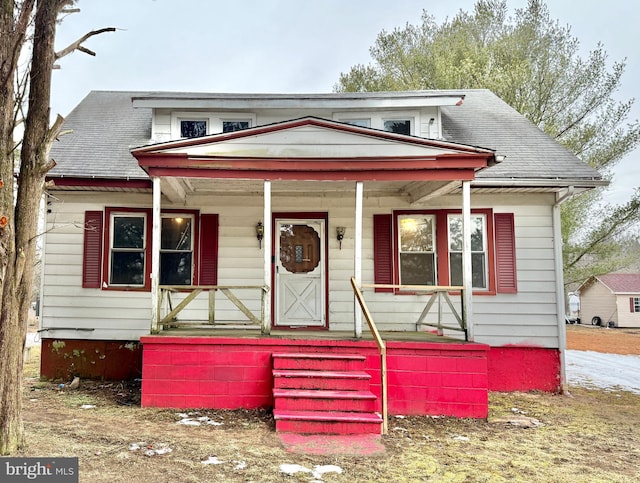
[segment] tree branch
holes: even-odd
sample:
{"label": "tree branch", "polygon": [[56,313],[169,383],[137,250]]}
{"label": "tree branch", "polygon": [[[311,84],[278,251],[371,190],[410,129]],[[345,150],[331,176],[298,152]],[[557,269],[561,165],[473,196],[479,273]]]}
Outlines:
{"label": "tree branch", "polygon": [[95,57],[95,53],[83,46],[81,44],[93,36],[101,34],[107,32],[115,32],[117,29],[113,27],[109,27],[96,30],[92,31],[86,34],[60,51],[55,53],[55,59],[57,60],[71,53],[76,50],[79,50]]}

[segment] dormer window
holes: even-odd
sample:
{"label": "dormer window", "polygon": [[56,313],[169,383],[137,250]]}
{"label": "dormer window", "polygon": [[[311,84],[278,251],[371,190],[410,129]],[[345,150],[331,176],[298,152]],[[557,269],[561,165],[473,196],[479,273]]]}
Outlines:
{"label": "dormer window", "polygon": [[232,132],[250,128],[250,121],[246,120],[223,120],[222,123],[223,133]]}
{"label": "dormer window", "polygon": [[194,138],[204,136],[207,134],[207,120],[184,119],[186,120],[180,120],[180,138]]}
{"label": "dormer window", "polygon": [[342,118],[340,121],[345,123],[348,124],[361,127],[370,128],[371,126],[371,120],[368,118],[363,118],[359,119],[346,119],[342,120]]}
{"label": "dormer window", "polygon": [[383,122],[384,130],[390,132],[400,134],[411,135],[411,121],[407,119],[395,119],[393,120],[384,120]]}

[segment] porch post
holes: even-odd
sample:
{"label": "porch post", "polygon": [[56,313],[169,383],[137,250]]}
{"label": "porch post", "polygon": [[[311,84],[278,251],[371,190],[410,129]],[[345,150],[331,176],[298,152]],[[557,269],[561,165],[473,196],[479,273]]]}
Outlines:
{"label": "porch post", "polygon": [[151,331],[152,334],[159,332],[160,310],[160,299],[159,280],[161,232],[161,186],[159,177],[153,177],[152,181],[153,187],[152,227],[152,235],[151,240],[152,246],[151,269],[151,300],[152,304]]}
{"label": "porch post", "polygon": [[466,320],[467,337],[469,341],[474,341],[474,329],[472,321],[473,316],[472,311],[472,268],[471,245],[471,219],[470,196],[470,181],[462,181],[462,217],[463,239],[463,282],[464,292],[462,300],[463,308],[463,316]]}
{"label": "porch post", "polygon": [[[355,189],[355,209],[354,252],[354,277],[358,287],[362,287],[362,247],[363,191],[363,181],[357,181]],[[356,338],[362,338],[362,314],[354,294],[354,334]]]}
{"label": "porch post", "polygon": [[265,291],[262,295],[262,334],[269,335],[271,327],[271,301],[272,297],[271,282],[271,264],[272,242],[272,224],[271,201],[271,181],[265,179],[264,184],[264,206],[263,219],[264,235],[263,240],[264,282]]}

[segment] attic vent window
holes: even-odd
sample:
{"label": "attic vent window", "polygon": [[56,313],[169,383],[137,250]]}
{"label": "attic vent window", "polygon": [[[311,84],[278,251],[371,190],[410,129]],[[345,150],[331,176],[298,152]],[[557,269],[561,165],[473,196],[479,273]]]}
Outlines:
{"label": "attic vent window", "polygon": [[180,120],[180,136],[183,138],[192,138],[204,136],[207,134],[207,120]]}
{"label": "attic vent window", "polygon": [[402,120],[384,120],[384,130],[390,132],[400,134],[411,135],[411,121],[404,119]]}
{"label": "attic vent window", "polygon": [[222,121],[223,129],[223,133],[232,132],[241,130],[249,128],[250,124],[249,121]]}

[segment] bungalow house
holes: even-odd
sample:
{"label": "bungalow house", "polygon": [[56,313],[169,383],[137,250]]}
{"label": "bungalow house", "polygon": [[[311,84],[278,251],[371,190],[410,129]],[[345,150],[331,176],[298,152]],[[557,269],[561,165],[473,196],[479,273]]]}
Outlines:
{"label": "bungalow house", "polygon": [[[51,153],[57,165],[49,175],[41,314],[42,374],[48,377],[141,377],[143,406],[233,408],[275,406],[282,414],[300,406],[314,412],[314,403],[305,400],[313,386],[370,398],[369,409],[398,414],[442,414],[486,418],[488,390],[560,390],[563,384],[564,310],[559,206],[569,196],[605,183],[599,175],[488,90],[313,94],[214,94],[158,92],[92,92],[69,114],[64,127],[72,132],[59,138]],[[339,378],[309,384],[310,372],[331,375],[352,368],[355,387]]]}
{"label": "bungalow house", "polygon": [[580,286],[577,291],[580,297],[580,315],[583,322],[606,327],[640,327],[640,273],[611,273],[591,277]]}

